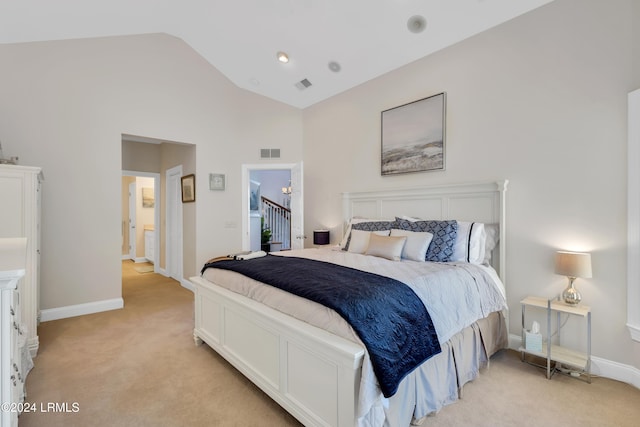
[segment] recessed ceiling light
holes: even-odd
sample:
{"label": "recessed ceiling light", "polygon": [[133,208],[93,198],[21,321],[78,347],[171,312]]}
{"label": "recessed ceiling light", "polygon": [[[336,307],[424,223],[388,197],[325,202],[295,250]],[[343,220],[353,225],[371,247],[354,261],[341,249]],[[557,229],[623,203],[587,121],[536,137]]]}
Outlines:
{"label": "recessed ceiling light", "polygon": [[330,70],[337,73],[338,72],[341,70],[341,66],[338,62],[334,61],[332,61],[328,63],[328,66]]}
{"label": "recessed ceiling light", "polygon": [[281,51],[277,53],[277,59],[282,63],[287,63],[289,62],[289,58],[287,54],[284,52]]}
{"label": "recessed ceiling light", "polygon": [[419,33],[423,32],[427,24],[426,20],[423,16],[419,15],[414,15],[408,19],[407,23],[407,27],[410,32],[415,33]]}

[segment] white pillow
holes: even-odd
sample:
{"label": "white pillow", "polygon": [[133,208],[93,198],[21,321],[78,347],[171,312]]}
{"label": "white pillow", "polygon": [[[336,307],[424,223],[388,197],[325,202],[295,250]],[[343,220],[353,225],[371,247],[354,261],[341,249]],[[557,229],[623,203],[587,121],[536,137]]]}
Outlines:
{"label": "white pillow", "polygon": [[482,264],[485,258],[485,244],[486,236],[484,223],[457,221],[458,226],[456,238],[453,249],[453,254],[450,261],[467,262],[474,264]]}
{"label": "white pillow", "polygon": [[343,249],[345,248],[349,240],[349,238],[352,229],[352,225],[364,222],[387,221],[391,221],[393,220],[379,219],[373,219],[361,217],[353,217],[349,222],[340,244],[339,246]]}
{"label": "white pillow", "polygon": [[380,236],[389,236],[390,230],[382,231],[377,231],[373,232],[362,230],[351,230],[351,239],[349,245],[348,252],[364,254],[368,248],[369,244],[370,235],[373,233]]}
{"label": "white pillow", "polygon": [[374,256],[385,258],[394,261],[400,261],[407,237],[405,236],[397,236],[393,237],[389,236],[380,236],[373,232],[370,236],[368,248],[364,254]]}
{"label": "white pillow", "polygon": [[485,250],[482,264],[489,265],[491,262],[492,252],[498,244],[500,236],[499,231],[499,224],[485,224]]}
{"label": "white pillow", "polygon": [[425,263],[426,253],[434,234],[427,232],[415,232],[408,230],[392,229],[390,236],[405,236],[407,239],[402,252],[402,258]]}

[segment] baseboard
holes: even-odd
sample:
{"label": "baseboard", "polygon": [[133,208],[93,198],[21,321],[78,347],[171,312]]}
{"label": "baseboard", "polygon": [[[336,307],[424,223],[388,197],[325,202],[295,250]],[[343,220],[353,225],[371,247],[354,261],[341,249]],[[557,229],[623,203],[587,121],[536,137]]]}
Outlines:
{"label": "baseboard", "polygon": [[115,298],[115,299],[99,301],[88,303],[49,309],[41,310],[40,319],[42,322],[67,318],[90,314],[124,308],[124,302],[122,298]]}
{"label": "baseboard", "polygon": [[[181,285],[181,286],[195,293],[195,289],[192,283],[186,279],[182,279],[178,281]],[[170,277],[167,272],[164,268],[158,268],[158,269],[157,273],[162,275],[166,277]]]}
{"label": "baseboard", "polygon": [[184,279],[180,281],[180,282],[182,286],[183,287],[195,293],[195,289],[194,285],[188,280]]}
{"label": "baseboard", "polygon": [[592,374],[627,383],[639,389],[640,389],[640,370],[632,366],[592,356]]}
{"label": "baseboard", "polygon": [[[640,370],[632,366],[593,356],[592,357],[592,375],[608,378],[629,384],[639,389],[640,389]],[[522,336],[511,334],[509,336],[509,348],[516,351],[521,347],[522,341]]]}

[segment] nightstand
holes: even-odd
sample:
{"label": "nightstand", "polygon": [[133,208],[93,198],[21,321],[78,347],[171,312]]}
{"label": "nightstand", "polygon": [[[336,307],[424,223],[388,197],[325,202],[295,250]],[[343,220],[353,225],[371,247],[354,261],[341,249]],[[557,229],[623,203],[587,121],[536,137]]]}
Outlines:
{"label": "nightstand", "polygon": [[[586,376],[586,381],[591,383],[591,307],[581,304],[574,306],[569,305],[560,300],[529,296],[521,301],[522,313],[522,332],[523,342],[519,350],[524,363],[526,354],[531,354],[546,359],[546,375],[549,380],[555,372],[569,373],[570,376],[583,379],[582,375]],[[564,347],[558,344],[553,344],[552,341],[560,342],[560,334],[562,326],[561,319],[562,314],[584,318],[587,323],[587,352],[578,351]],[[541,331],[543,340],[541,352],[525,348],[525,317],[527,308],[546,310],[546,317],[547,321],[546,332]],[[557,327],[556,340],[552,340],[551,327],[553,314],[555,314]],[[566,365],[571,369],[564,369],[559,365]],[[551,367],[551,362],[555,362],[554,367]]]}

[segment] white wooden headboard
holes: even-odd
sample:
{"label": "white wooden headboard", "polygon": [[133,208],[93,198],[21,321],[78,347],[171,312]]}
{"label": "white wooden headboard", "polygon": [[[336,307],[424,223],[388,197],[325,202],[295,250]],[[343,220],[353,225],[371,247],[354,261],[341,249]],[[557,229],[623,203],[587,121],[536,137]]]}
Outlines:
{"label": "white wooden headboard", "polygon": [[452,219],[499,225],[499,246],[493,251],[492,262],[502,281],[506,281],[506,246],[505,242],[506,225],[505,195],[509,180],[502,181],[443,185],[373,191],[343,193],[343,218],[346,224],[354,217],[360,217],[380,219],[390,219],[404,215],[420,218],[437,220]]}

